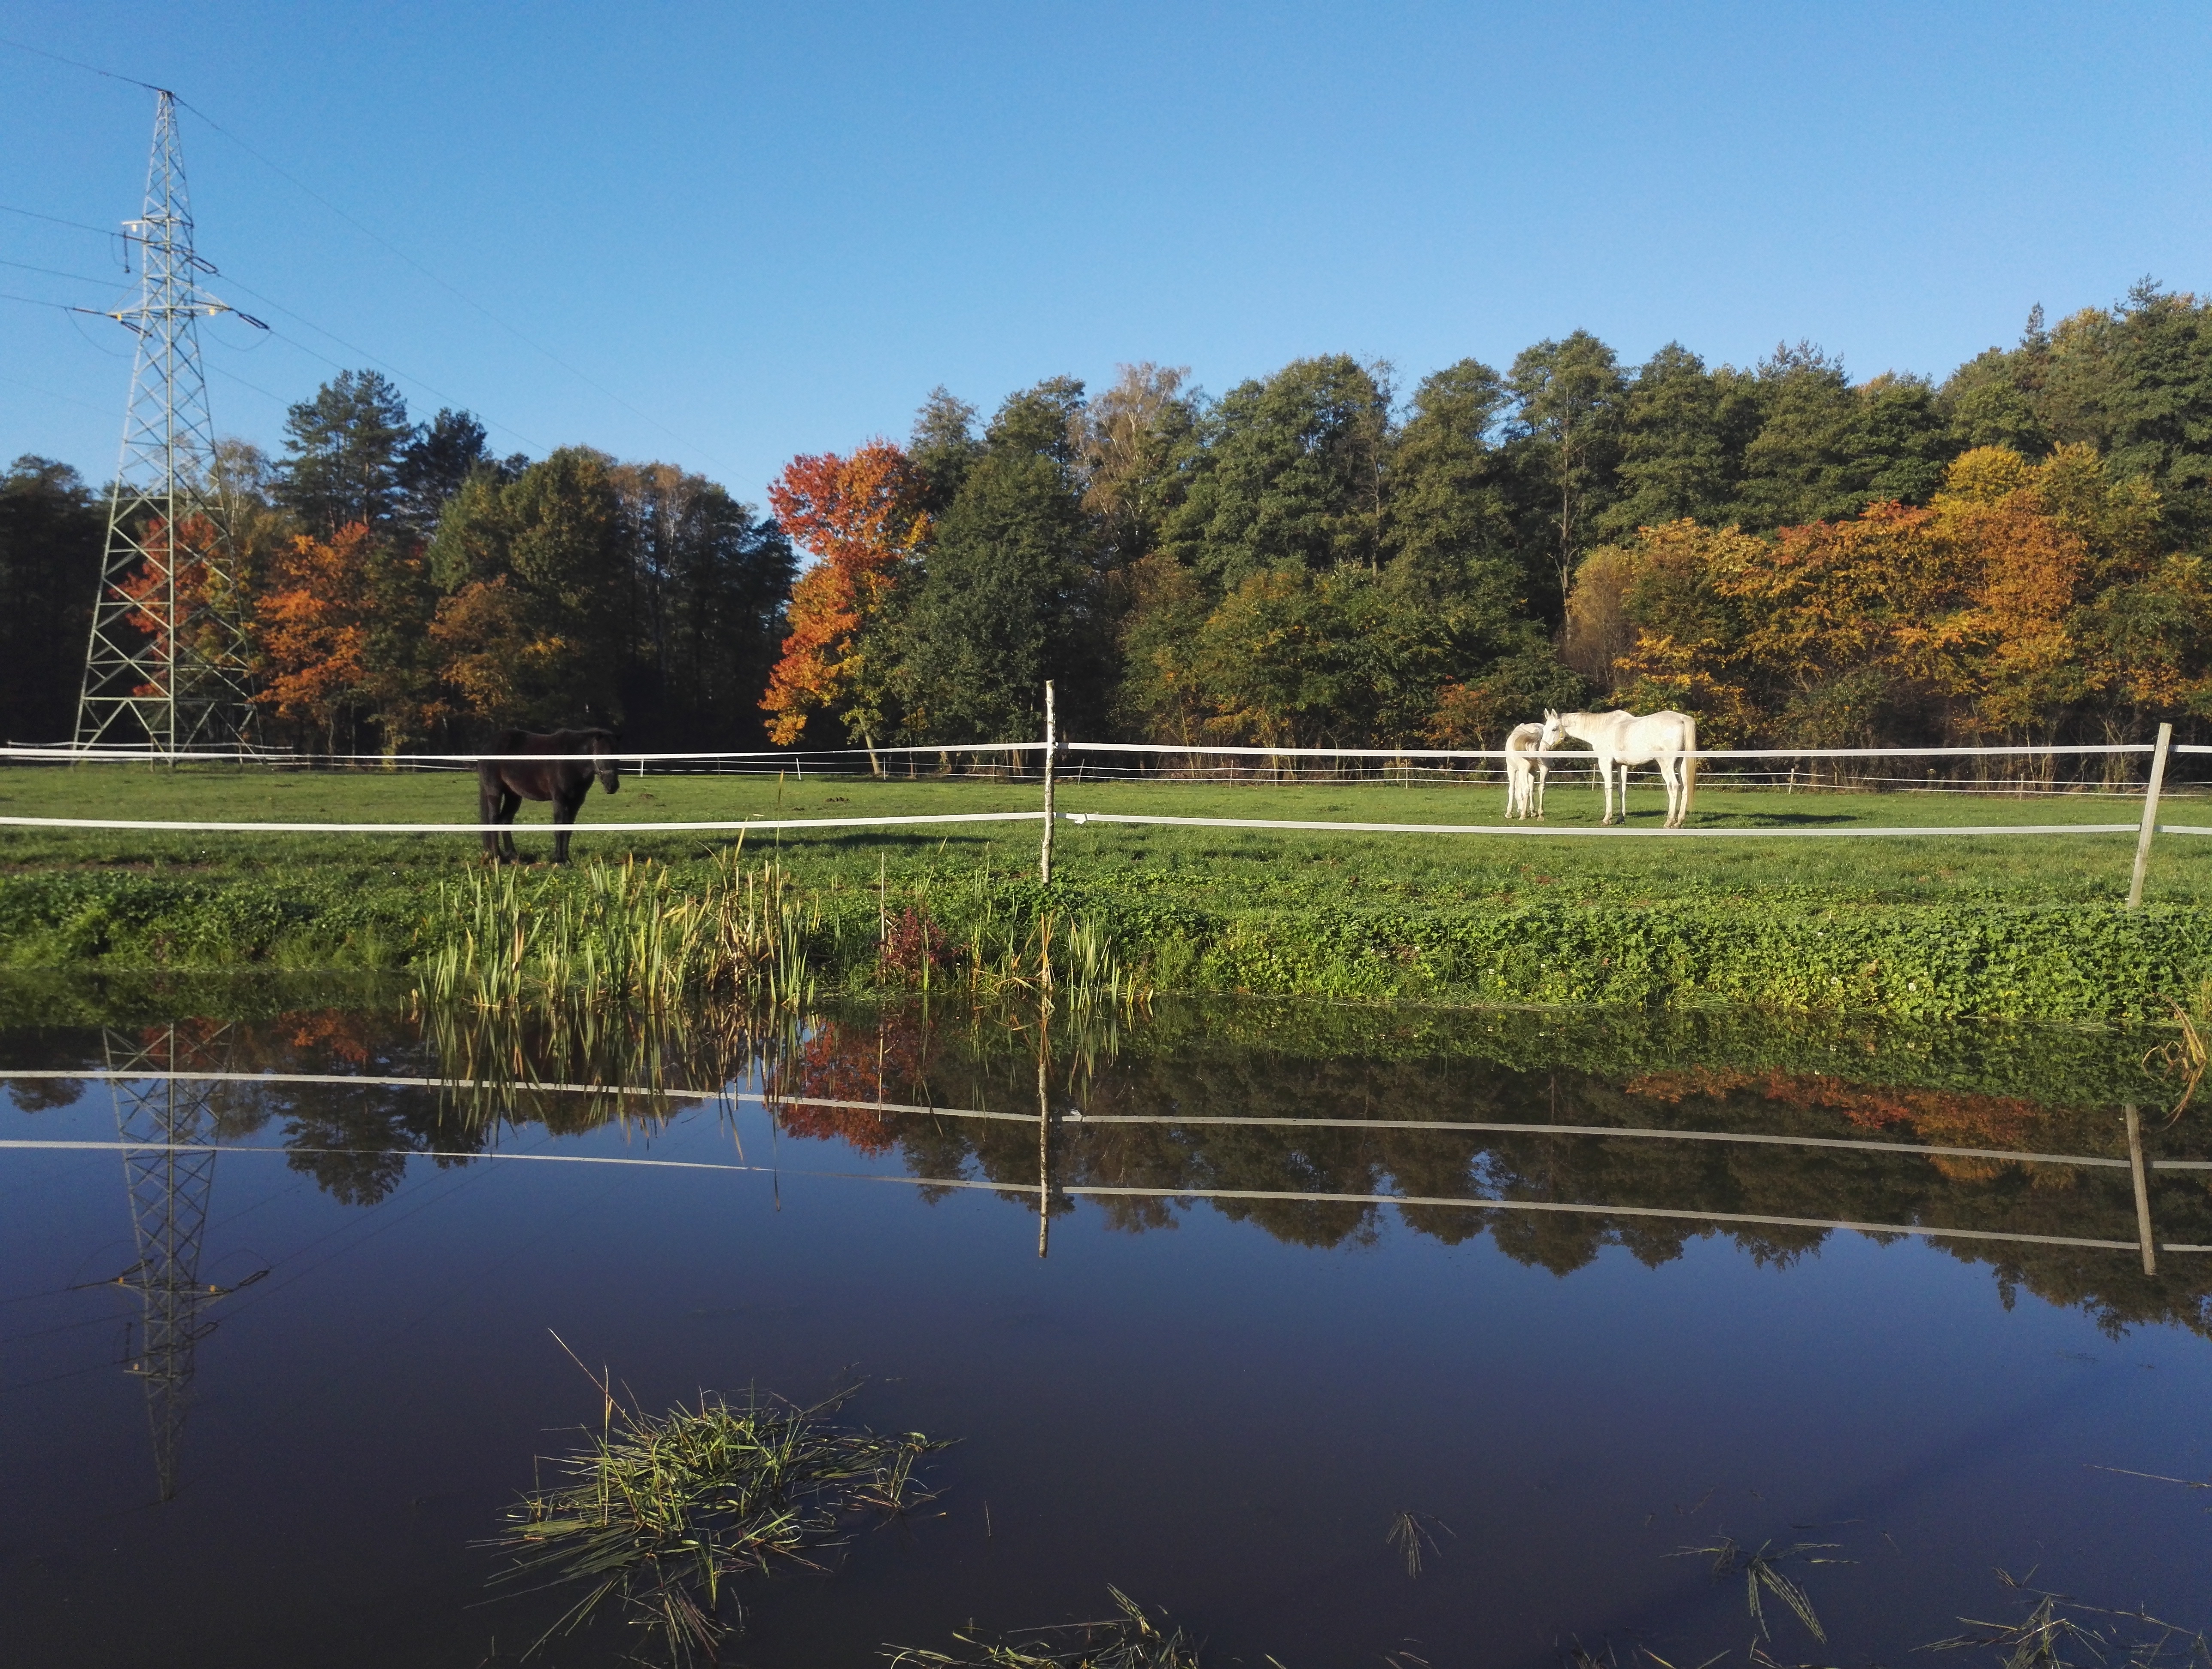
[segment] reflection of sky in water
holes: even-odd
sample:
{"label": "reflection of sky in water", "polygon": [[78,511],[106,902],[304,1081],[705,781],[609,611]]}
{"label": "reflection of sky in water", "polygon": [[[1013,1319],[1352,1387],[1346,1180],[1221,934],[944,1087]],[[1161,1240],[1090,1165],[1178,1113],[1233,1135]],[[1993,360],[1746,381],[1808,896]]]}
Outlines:
{"label": "reflection of sky in water", "polygon": [[[2038,1290],[2147,1304],[2132,1252],[1959,1249],[1837,1234],[1778,1259],[1687,1225],[1504,1222],[1454,1242],[1383,1211],[1298,1209],[1241,1221],[1210,1206],[1160,1208],[1174,1232],[1126,1232],[1143,1214],[1076,1202],[1040,1263],[1030,1203],[806,1173],[959,1173],[1036,1184],[1035,1125],[862,1131],[872,1152],[739,1108],[687,1110],[662,1129],[501,1130],[502,1149],[770,1166],[751,1173],[483,1163],[329,1173],[349,1205],[280,1153],[226,1155],[216,1164],[201,1278],[217,1285],[270,1275],[206,1307],[177,1500],[155,1509],[143,1386],[118,1369],[134,1298],[98,1288],[137,1257],[118,1155],[62,1151],[0,1155],[0,1377],[8,1422],[0,1483],[17,1530],[0,1572],[0,1627],[24,1662],[471,1664],[526,1640],[531,1602],[475,1610],[497,1509],[597,1402],[551,1334],[659,1406],[705,1387],[815,1393],[849,1370],[870,1377],[860,1417],[966,1439],[937,1462],[945,1516],[864,1536],[842,1575],[757,1588],[747,1663],[866,1663],[884,1640],[939,1644],[968,1617],[1012,1623],[1096,1614],[1109,1581],[1195,1624],[1222,1654],[1303,1664],[1365,1661],[1403,1647],[1437,1664],[1549,1662],[1554,1639],[1642,1631],[1664,1656],[1745,1644],[1741,1592],[1667,1554],[1692,1542],[1835,1540],[1858,1563],[1808,1575],[1838,1662],[1892,1654],[2004,1610],[1990,1567],[2203,1627],[2212,1576],[2203,1494],[2090,1467],[2207,1477],[2207,1344],[2175,1326],[2108,1333]],[[1561,1199],[1695,1196],[1689,1205],[1821,1217],[1916,1200],[1928,1218],[2133,1239],[2127,1172],[2056,1187],[2026,1172],[1841,1153],[1798,1154],[1529,1137],[1461,1142],[1462,1192],[1555,1187]],[[1171,1093],[1188,1113],[1323,1099],[1396,1117],[1504,1119],[1563,1095],[1578,1122],[1624,1117],[1621,1083],[1448,1065],[1307,1063],[1200,1043],[1101,1064],[1074,1098],[1128,1112]],[[1246,1187],[1364,1177],[1394,1189],[1445,1162],[1411,1137],[1127,1126],[1057,1132],[1067,1174]],[[1703,1099],[1666,1083],[1632,1103],[1695,1129],[1765,1111],[1767,1128],[1935,1140],[1924,1128],[1844,1119],[1851,1095],[1706,1080]],[[293,1130],[437,1132],[432,1092],[300,1089]],[[1021,1108],[1019,1053],[961,1047],[932,1064],[941,1102]],[[2058,1151],[2117,1153],[2109,1111],[2000,1128],[2002,1107],[1952,1101],[1918,1108]],[[73,1105],[0,1115],[0,1137],[113,1140],[111,1096],[94,1084]],[[370,1029],[365,1055],[311,1037],[280,1065],[410,1071],[423,1064],[405,1035]],[[1455,1532],[1413,1581],[1382,1542],[1393,1513],[1433,1513]],[[97,1059],[98,1034],[16,1039],[10,1064]],[[2161,1234],[2202,1206],[2201,1177],[2160,1180]],[[281,1145],[287,1119],[253,1120],[225,1108],[230,1140]],[[552,1661],[611,1662],[617,1638],[604,1629]],[[2159,1277],[2167,1308],[2204,1288],[2195,1265]],[[1782,1661],[1816,1649],[1770,1607]]]}

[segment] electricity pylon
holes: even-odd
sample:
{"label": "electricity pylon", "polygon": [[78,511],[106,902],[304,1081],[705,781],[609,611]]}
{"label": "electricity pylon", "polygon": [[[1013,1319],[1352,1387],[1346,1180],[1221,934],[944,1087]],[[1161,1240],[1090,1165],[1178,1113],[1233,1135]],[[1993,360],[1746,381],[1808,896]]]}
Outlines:
{"label": "electricity pylon", "polygon": [[[179,1465],[197,1344],[215,1327],[199,1312],[223,1290],[201,1284],[198,1271],[216,1159],[212,1079],[112,1077],[112,1081],[125,1168],[139,1260],[115,1282],[142,1297],[142,1333],[125,1367],[144,1381],[160,1499],[167,1502],[177,1494]],[[181,1040],[172,1024],[133,1038],[111,1030],[106,1038],[110,1071],[124,1074],[220,1070],[223,1035]]]}
{"label": "electricity pylon", "polygon": [[196,255],[173,94],[160,91],[143,216],[124,225],[142,260],[137,300],[109,313],[137,337],[132,383],[78,710],[76,743],[141,745],[166,752],[197,746],[241,747],[252,731],[241,581],[230,556],[211,485],[216,449],[197,331],[200,318],[235,311],[201,289],[198,276],[216,270]]}

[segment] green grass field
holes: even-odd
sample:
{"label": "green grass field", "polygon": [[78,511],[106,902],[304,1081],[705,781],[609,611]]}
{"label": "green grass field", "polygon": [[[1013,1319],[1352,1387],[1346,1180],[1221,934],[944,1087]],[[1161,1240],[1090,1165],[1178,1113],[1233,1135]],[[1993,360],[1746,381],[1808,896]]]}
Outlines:
{"label": "green grass field", "polygon": [[[1707,784],[1698,793],[1695,828],[1929,830],[1922,834],[1680,840],[1562,834],[1597,824],[1595,794],[1566,785],[1550,796],[1548,828],[1502,834],[1347,833],[1060,822],[1052,890],[1035,883],[1041,822],[746,832],[744,859],[777,859],[805,921],[804,963],[829,989],[871,990],[902,977],[878,956],[883,921],[912,907],[944,929],[959,968],[1003,969],[1033,951],[1046,917],[1080,928],[1133,987],[1400,1001],[1561,1005],[1727,1004],[1942,1017],[2137,1022],[2212,1000],[2212,838],[2160,837],[2142,912],[2123,910],[2141,803],[2128,797],[1758,792]],[[610,831],[604,823],[917,815],[1038,809],[1036,781],[662,775],[625,779],[617,798],[591,795],[568,871],[533,867],[514,922],[489,922],[454,884],[482,864],[477,835],[0,828],[0,962],[40,967],[423,966],[456,944],[506,943],[592,890],[595,862],[635,856],[669,865],[668,900],[702,897],[738,834]],[[102,766],[0,770],[0,815],[252,822],[472,822],[476,785],[465,773],[308,773]],[[1062,811],[1419,824],[1496,823],[1504,796],[1495,785],[1073,781],[1062,785]],[[1939,834],[1946,827],[2127,824],[2108,834]],[[519,837],[526,856],[548,855],[547,808],[529,807]],[[1656,828],[1664,812],[1658,788],[1637,786],[1630,828]],[[2212,819],[2182,798],[2171,820]]]}
{"label": "green grass field", "polygon": [[[1060,823],[1056,835],[1059,871],[1071,881],[1113,881],[1222,902],[1356,897],[1429,901],[1611,901],[1725,897],[1831,903],[1996,901],[2020,904],[2112,902],[2124,894],[2135,841],[2130,834],[1678,841],[1557,836],[1347,834]],[[272,822],[471,822],[477,813],[473,778],[459,773],[318,773],[103,766],[0,768],[0,815]],[[574,852],[580,859],[632,854],[678,862],[728,845],[733,835],[593,833],[594,822],[927,814],[1037,808],[1036,781],[877,781],[863,777],[653,776],[587,800]],[[0,872],[130,869],[205,877],[266,879],[277,871],[378,884],[435,877],[477,858],[474,835],[293,834],[0,828]],[[1062,811],[1421,823],[1500,822],[1503,792],[1494,786],[1240,784],[1064,781]],[[2128,797],[1778,792],[1706,786],[1698,795],[1693,827],[1796,828],[2132,822],[2140,803]],[[1034,869],[1040,826],[1034,823],[759,833],[748,836],[747,851],[775,850],[800,879],[872,883],[880,864],[892,878]],[[2171,904],[2212,899],[2212,839],[2162,836],[2154,853],[2149,896]],[[1594,789],[1559,786],[1547,803],[1550,828],[1595,828],[1600,810]],[[526,805],[519,838],[526,857],[549,856],[548,807]],[[1656,828],[1663,816],[1662,792],[1640,781],[1632,792],[1631,828]],[[2179,800],[2172,816],[2212,822],[2212,809]]]}

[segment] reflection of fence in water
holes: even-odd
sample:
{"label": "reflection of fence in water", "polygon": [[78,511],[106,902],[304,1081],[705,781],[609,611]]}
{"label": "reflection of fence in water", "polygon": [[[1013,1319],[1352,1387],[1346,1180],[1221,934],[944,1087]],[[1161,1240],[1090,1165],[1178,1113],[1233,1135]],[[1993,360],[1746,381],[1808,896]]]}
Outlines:
{"label": "reflection of fence in water", "polygon": [[[736,1103],[861,1115],[872,1120],[978,1120],[1046,1129],[1055,1138],[1037,1150],[1044,1163],[1071,1132],[1127,1126],[1261,1128],[1692,1143],[2130,1172],[2137,1239],[2035,1234],[1920,1223],[1884,1223],[1693,1207],[1395,1193],[1133,1185],[1059,1180],[1042,1170],[1029,1180],[781,1170],[781,1174],[898,1182],[927,1188],[982,1190],[1036,1199],[1042,1197],[1268,1201],[1537,1212],[1635,1217],[2141,1252],[2148,1273],[2152,1253],[2212,1253],[2212,1244],[2154,1241],[2147,1181],[2157,1174],[2212,1174],[2212,1159],[2151,1159],[2143,1151],[2136,1108],[2123,1108],[2129,1156],[2063,1154],[1960,1145],[1779,1134],[1499,1121],[1191,1114],[1090,1114],[1044,1103],[1041,1114],[697,1087],[501,1079],[465,1084],[447,1077],[228,1072],[127,1068],[5,1069],[0,1077],[108,1079],[117,1083],[118,1103],[204,1108],[212,1085],[313,1083],[582,1098],[674,1111],[680,1103]],[[240,1152],[349,1153],[767,1173],[781,1168],[740,1163],[475,1150],[270,1147],[225,1144]],[[215,1147],[196,1125],[171,1123],[112,1144],[29,1140],[0,1142],[0,1149],[112,1148],[135,1156],[206,1155],[210,1176]],[[187,1139],[159,1138],[161,1128],[188,1132]],[[835,1126],[816,1123],[806,1133],[830,1136]],[[197,1228],[189,1235],[197,1262]]]}

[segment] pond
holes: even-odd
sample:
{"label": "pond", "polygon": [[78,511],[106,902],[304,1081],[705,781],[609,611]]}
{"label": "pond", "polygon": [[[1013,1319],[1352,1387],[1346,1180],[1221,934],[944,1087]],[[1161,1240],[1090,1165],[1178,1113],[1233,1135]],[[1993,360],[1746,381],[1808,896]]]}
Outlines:
{"label": "pond", "polygon": [[[489,1587],[506,1510],[605,1416],[598,1374],[645,1411],[749,1388],[808,1403],[857,1385],[841,1418],[957,1441],[922,1462],[933,1497],[803,1570],[744,1581],[726,1660],[762,1666],[881,1663],[887,1647],[1103,1615],[1116,1587],[1203,1638],[1208,1664],[1501,1666],[1577,1661],[1870,1663],[2025,1617],[2045,1589],[2194,1631],[2212,1626],[2212,1140],[2148,1038],[2053,1029],[1896,1030],[1726,1013],[1596,1017],[1212,1002],[1106,1013],[921,1000],[789,1017],[423,1014],[374,987],[160,985],[15,991],[0,1039],[0,1498],[9,1502],[0,1632],[20,1664],[471,1666],[515,1661],[575,1596]],[[605,1665],[639,1644],[611,1615],[532,1660]],[[2160,1638],[2152,1623],[2076,1611],[2113,1641]],[[1752,1615],[1744,1563],[1761,1548],[1778,1577]]]}

